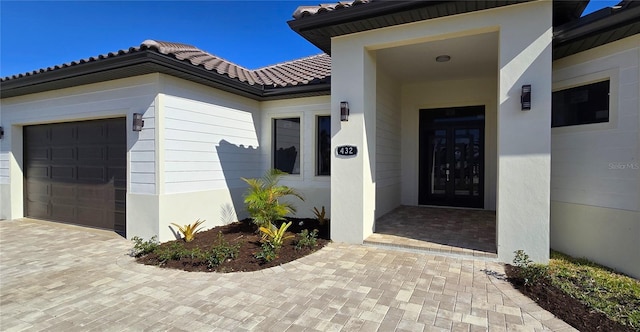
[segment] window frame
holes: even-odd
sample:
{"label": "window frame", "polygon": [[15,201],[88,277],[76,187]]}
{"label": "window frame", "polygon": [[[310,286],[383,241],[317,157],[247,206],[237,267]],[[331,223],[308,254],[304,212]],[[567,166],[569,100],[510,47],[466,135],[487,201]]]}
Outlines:
{"label": "window frame", "polygon": [[304,147],[303,134],[303,119],[304,117],[300,114],[283,114],[276,117],[271,117],[270,125],[271,127],[271,148],[270,154],[271,160],[270,164],[272,169],[276,169],[276,137],[277,133],[276,126],[276,121],[281,120],[298,119],[299,128],[298,132],[299,148],[297,159],[299,166],[299,173],[285,173],[285,177],[302,177],[304,170],[303,163],[304,165],[303,154]]}
{"label": "window frame", "polygon": [[[552,83],[552,94],[556,92],[569,89],[588,85],[609,80],[609,121],[603,122],[571,125],[551,127],[552,113],[550,115],[549,124],[553,134],[557,133],[580,132],[585,131],[613,129],[617,127],[618,101],[618,92],[619,82],[617,69],[608,70],[584,75],[582,75]],[[553,112],[553,108],[549,111]]]}
{"label": "window frame", "polygon": [[320,141],[319,122],[320,118],[328,118],[329,122],[329,126],[331,127],[331,114],[315,114],[314,119],[314,141],[315,147],[314,152],[315,150],[314,157],[314,176],[319,177],[331,177],[331,132],[329,132],[329,170],[328,174],[320,174],[319,170],[320,154]]}

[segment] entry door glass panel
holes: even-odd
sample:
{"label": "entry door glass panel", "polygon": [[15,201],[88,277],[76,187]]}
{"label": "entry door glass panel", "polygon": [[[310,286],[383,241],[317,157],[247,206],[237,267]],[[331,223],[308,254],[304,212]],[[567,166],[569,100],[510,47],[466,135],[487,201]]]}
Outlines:
{"label": "entry door glass panel", "polygon": [[431,136],[431,150],[432,155],[431,157],[434,161],[431,166],[431,180],[430,193],[442,195],[446,193],[446,187],[449,180],[449,171],[447,167],[447,130],[435,130]]}
{"label": "entry door glass panel", "polygon": [[479,188],[480,152],[480,129],[453,129],[454,135],[455,147],[453,156],[454,180],[454,195],[471,196],[480,196]]}
{"label": "entry door glass panel", "polygon": [[484,203],[483,195],[484,189],[483,182],[484,164],[483,147],[484,139],[484,106],[450,109],[422,110],[420,117],[420,151],[419,204],[434,205],[472,207],[483,207]]}

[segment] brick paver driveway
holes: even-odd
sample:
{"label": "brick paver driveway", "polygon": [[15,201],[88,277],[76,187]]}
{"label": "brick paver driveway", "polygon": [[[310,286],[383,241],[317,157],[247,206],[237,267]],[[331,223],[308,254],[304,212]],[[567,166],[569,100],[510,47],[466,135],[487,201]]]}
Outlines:
{"label": "brick paver driveway", "polygon": [[5,331],[235,331],[251,330],[264,331],[328,331],[333,330],[356,331],[450,331],[505,331],[572,330],[568,326],[521,295],[500,278],[502,267],[494,263],[417,253],[402,252],[355,245],[333,244],[296,262],[260,272],[223,274],[211,273],[192,273],[139,265],[126,255],[131,243],[111,233],[52,223],[27,221],[0,221],[0,330]]}

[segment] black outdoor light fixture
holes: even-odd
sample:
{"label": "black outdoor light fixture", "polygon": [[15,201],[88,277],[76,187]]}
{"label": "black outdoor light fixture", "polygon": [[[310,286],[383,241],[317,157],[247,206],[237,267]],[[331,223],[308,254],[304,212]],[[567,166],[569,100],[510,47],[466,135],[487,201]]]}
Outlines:
{"label": "black outdoor light fixture", "polygon": [[451,60],[451,56],[444,54],[445,55],[440,55],[435,58],[436,62],[442,63],[447,62]]}
{"label": "black outdoor light fixture", "polygon": [[340,102],[341,121],[348,121],[349,113],[349,107],[348,102],[344,101]]}
{"label": "black outdoor light fixture", "polygon": [[1,125],[0,127],[0,139],[3,139],[4,135],[4,129]]}
{"label": "black outdoor light fixture", "polygon": [[142,114],[140,113],[133,113],[133,125],[132,130],[136,132],[140,132],[142,129],[144,125],[144,121],[142,119]]}
{"label": "black outdoor light fixture", "polygon": [[524,110],[530,110],[531,108],[531,85],[523,85],[522,87],[521,102],[521,109]]}

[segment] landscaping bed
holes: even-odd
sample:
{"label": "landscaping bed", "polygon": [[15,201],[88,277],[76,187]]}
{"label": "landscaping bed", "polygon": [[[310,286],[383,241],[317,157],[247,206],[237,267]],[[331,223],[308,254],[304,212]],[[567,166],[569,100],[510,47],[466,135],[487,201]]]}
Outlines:
{"label": "landscaping bed", "polygon": [[[141,255],[135,259],[140,263],[150,265],[155,265],[165,268],[181,269],[187,271],[216,272],[243,272],[260,270],[293,261],[316,251],[326,245],[329,241],[328,221],[322,225],[315,219],[286,218],[292,224],[287,230],[287,235],[295,235],[295,237],[285,240],[278,252],[276,258],[268,262],[263,259],[256,258],[256,254],[261,251],[261,236],[257,231],[257,227],[249,219],[198,232],[193,241],[186,243],[183,239],[162,243],[151,253]],[[226,258],[213,267],[204,255],[200,255],[210,250],[213,245],[222,248],[237,248],[237,254],[232,258]],[[300,232],[306,229],[310,232],[317,228],[318,232],[315,246],[304,246],[298,249],[296,245],[300,239]],[[163,250],[177,252],[174,258],[180,259],[161,259]],[[280,222],[275,225],[280,228]]]}
{"label": "landscaping bed", "polygon": [[596,331],[640,331],[640,281],[614,272],[609,269],[583,259],[576,259],[553,251],[549,266],[534,265],[528,266],[506,265],[505,269],[509,281],[520,291],[532,299],[543,308],[582,332]]}

